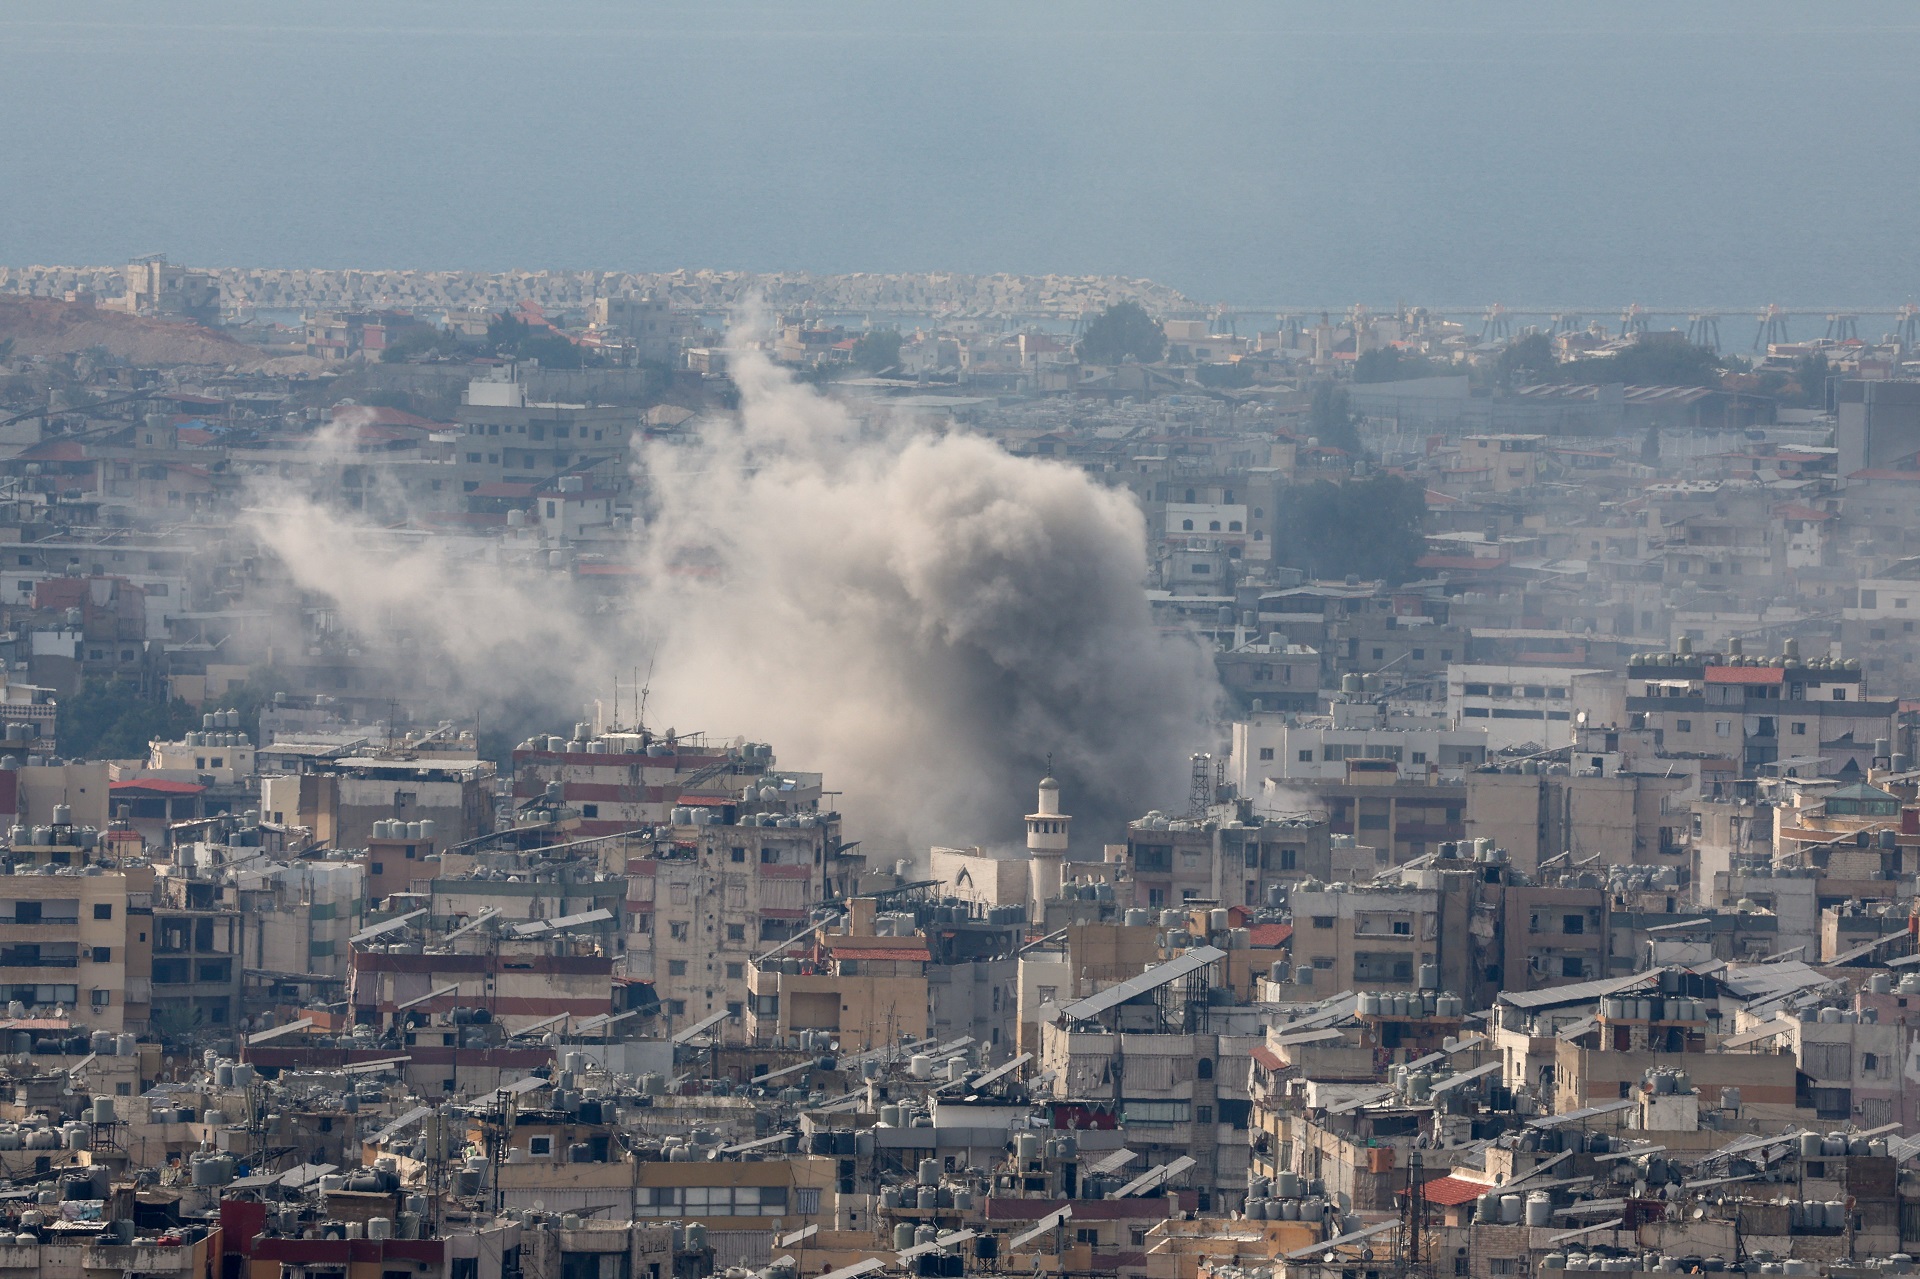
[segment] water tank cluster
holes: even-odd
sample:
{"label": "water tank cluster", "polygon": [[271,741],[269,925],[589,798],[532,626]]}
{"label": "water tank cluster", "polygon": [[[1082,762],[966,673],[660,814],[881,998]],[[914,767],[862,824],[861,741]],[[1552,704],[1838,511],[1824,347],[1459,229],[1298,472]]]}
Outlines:
{"label": "water tank cluster", "polygon": [[1696,1091],[1686,1071],[1669,1067],[1653,1067],[1644,1071],[1642,1084],[1646,1091],[1657,1096],[1692,1095]]}
{"label": "water tank cluster", "polygon": [[1889,1153],[1889,1142],[1883,1137],[1868,1138],[1862,1135],[1834,1131],[1823,1135],[1815,1133],[1802,1133],[1799,1138],[1799,1152],[1802,1158],[1833,1158],[1849,1156],[1883,1156]]}
{"label": "water tank cluster", "polygon": [[1322,1224],[1326,1231],[1334,1233],[1344,1229],[1344,1213],[1339,1202],[1328,1195],[1323,1181],[1318,1178],[1308,1178],[1290,1171],[1281,1171],[1272,1178],[1257,1175],[1250,1177],[1242,1214],[1247,1221],[1297,1221]]}
{"label": "water tank cluster", "polygon": [[1817,1009],[1809,1008],[1798,1010],[1798,1018],[1803,1023],[1834,1024],[1872,1024],[1878,1021],[1878,1010],[1870,1009],[1863,1012],[1829,1006],[1824,1006]]}
{"label": "water tank cluster", "polygon": [[372,838],[384,840],[410,840],[421,841],[434,839],[435,823],[431,818],[415,821],[406,821],[395,819],[384,819],[373,822]]}
{"label": "water tank cluster", "polygon": [[[933,1124],[930,1111],[913,1105],[888,1103],[881,1106],[878,1113],[878,1126],[892,1128],[931,1128]],[[930,1066],[927,1077],[931,1078]]]}
{"label": "water tank cluster", "polygon": [[64,805],[55,805],[53,813],[53,823],[45,825],[12,825],[9,829],[9,842],[12,847],[45,846],[77,847],[84,849],[96,849],[99,845],[99,832],[92,826],[73,827],[71,810]]}
{"label": "water tank cluster", "polygon": [[1600,1014],[1603,1019],[1611,1021],[1704,1022],[1707,1018],[1707,1004],[1703,1001],[1682,996],[1663,996],[1659,998],[1627,997],[1605,997],[1601,1002]]}
{"label": "water tank cluster", "polygon": [[1846,1227],[1848,1214],[1845,1202],[1837,1199],[1828,1201],[1808,1200],[1803,1201],[1783,1198],[1774,1202],[1787,1206],[1789,1231],[1841,1231]]}
{"label": "water tank cluster", "polygon": [[[1607,869],[1605,886],[1614,893],[1641,892],[1661,892],[1679,888],[1677,869],[1671,866],[1648,867],[1632,866],[1612,866]],[[1582,884],[1577,885],[1568,883],[1574,876],[1562,875],[1559,882],[1562,887],[1599,886]],[[1587,878],[1583,875],[1576,878]]]}
{"label": "water tank cluster", "polygon": [[[1692,1256],[1680,1257],[1649,1252],[1637,1254],[1623,1251],[1603,1249],[1548,1252],[1541,1260],[1542,1273],[1563,1271],[1616,1273],[1707,1274],[1730,1273],[1733,1269],[1724,1258]],[[1781,1269],[1782,1262],[1764,1262],[1759,1264],[1759,1273],[1809,1275],[1818,1274],[1813,1262],[1799,1261],[1790,1264],[1801,1267],[1790,1271]],[[1750,1264],[1746,1273],[1754,1273]]]}
{"label": "water tank cluster", "polygon": [[84,1150],[89,1146],[91,1129],[88,1124],[75,1120],[56,1123],[50,1119],[34,1118],[15,1124],[0,1124],[0,1151],[29,1150],[33,1151]]}
{"label": "water tank cluster", "polygon": [[[1465,1017],[1465,999],[1453,993],[1424,989],[1412,991],[1378,992],[1363,992],[1359,995],[1356,1010],[1360,1016],[1416,1018],[1426,1017],[1455,1018]],[[1437,984],[1437,967],[1423,964],[1423,971],[1434,967],[1433,981]]]}

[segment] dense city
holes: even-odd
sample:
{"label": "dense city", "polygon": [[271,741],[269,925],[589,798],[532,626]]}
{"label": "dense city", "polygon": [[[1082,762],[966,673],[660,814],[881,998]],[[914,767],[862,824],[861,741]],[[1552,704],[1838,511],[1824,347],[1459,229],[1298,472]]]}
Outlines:
{"label": "dense city", "polygon": [[1250,312],[1115,278],[196,270],[156,256],[115,267],[7,269],[0,331],[0,1276],[290,1279],[846,1279],[1012,1273],[1080,1279],[1368,1279],[1596,1272],[1857,1276],[1914,1272],[1920,1223],[1920,310],[1804,317],[1767,313]]}

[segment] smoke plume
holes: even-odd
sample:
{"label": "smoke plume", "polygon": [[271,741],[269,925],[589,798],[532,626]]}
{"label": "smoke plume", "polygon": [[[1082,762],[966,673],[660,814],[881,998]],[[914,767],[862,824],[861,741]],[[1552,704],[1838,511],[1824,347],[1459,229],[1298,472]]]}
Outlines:
{"label": "smoke plume", "polygon": [[1050,759],[1083,857],[1122,837],[1125,819],[1184,798],[1187,752],[1207,737],[1218,691],[1207,656],[1193,643],[1157,631],[1141,589],[1147,569],[1144,523],[1133,498],[1060,463],[1014,458],[986,439],[901,420],[868,420],[793,380],[744,344],[733,352],[739,411],[706,420],[688,442],[651,442],[635,460],[644,518],[619,553],[639,569],[618,598],[591,597],[535,559],[518,565],[500,544],[398,535],[337,514],[315,498],[263,493],[253,527],[302,590],[333,600],[359,632],[391,635],[404,612],[408,638],[388,641],[394,661],[410,643],[421,673],[479,699],[546,699],[562,721],[634,667],[651,668],[650,725],[772,742],[784,767],[824,772],[829,788],[843,792],[849,832],[872,852],[899,856],[933,843],[1012,843]]}

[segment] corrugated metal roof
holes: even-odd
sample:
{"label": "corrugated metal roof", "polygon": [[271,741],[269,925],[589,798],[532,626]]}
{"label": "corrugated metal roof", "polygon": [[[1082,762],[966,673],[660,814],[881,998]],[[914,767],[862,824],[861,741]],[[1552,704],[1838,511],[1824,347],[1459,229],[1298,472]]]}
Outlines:
{"label": "corrugated metal roof", "polygon": [[1226,956],[1226,952],[1211,946],[1203,946],[1188,951],[1175,959],[1160,965],[1097,994],[1069,1005],[1062,1010],[1062,1015],[1071,1020],[1088,1020],[1104,1012],[1201,970]]}
{"label": "corrugated metal roof", "polygon": [[1625,977],[1605,979],[1550,987],[1532,991],[1503,991],[1499,997],[1502,1002],[1518,1008],[1532,1009],[1592,1001],[1623,990],[1632,989],[1656,980],[1660,970],[1655,969]]}

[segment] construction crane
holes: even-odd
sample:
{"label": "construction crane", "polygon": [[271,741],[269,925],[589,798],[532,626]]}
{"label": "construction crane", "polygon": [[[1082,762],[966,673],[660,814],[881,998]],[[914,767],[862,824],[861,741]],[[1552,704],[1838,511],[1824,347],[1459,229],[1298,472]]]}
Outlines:
{"label": "construction crane", "polygon": [[1758,326],[1753,350],[1760,351],[1773,344],[1787,342],[1788,314],[1779,304],[1769,304],[1765,311],[1757,317]]}
{"label": "construction crane", "polygon": [[1506,340],[1511,337],[1511,326],[1506,308],[1497,302],[1489,307],[1484,317],[1480,337],[1483,342],[1490,340]]}
{"label": "construction crane", "polygon": [[1827,340],[1839,342],[1858,341],[1858,315],[1844,313],[1827,314]]}
{"label": "construction crane", "polygon": [[1643,335],[1648,331],[1648,325],[1645,313],[1637,302],[1632,302],[1621,314],[1621,337],[1626,337]]}

